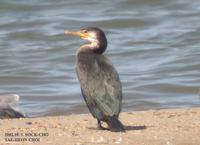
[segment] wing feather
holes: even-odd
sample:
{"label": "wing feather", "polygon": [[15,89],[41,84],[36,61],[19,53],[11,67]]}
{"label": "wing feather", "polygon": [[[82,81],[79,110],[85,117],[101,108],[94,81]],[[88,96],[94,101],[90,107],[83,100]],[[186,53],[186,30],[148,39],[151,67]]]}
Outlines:
{"label": "wing feather", "polygon": [[117,72],[108,58],[102,55],[93,55],[85,54],[83,55],[78,57],[77,64],[77,74],[80,81],[82,92],[88,107],[93,116],[98,118],[98,117],[102,118],[103,116],[107,116],[118,115],[121,109],[121,107],[122,93],[120,80]]}

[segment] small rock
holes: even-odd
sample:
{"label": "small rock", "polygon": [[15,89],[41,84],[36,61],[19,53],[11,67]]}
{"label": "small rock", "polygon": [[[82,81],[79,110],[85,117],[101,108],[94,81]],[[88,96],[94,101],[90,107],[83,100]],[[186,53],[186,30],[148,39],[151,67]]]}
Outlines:
{"label": "small rock", "polygon": [[101,136],[100,138],[96,140],[97,143],[101,143],[104,142],[104,138]]}
{"label": "small rock", "polygon": [[27,125],[32,125],[32,122],[26,122]]}
{"label": "small rock", "polygon": [[62,136],[61,132],[60,134],[59,132],[58,136]]}
{"label": "small rock", "polygon": [[120,144],[122,142],[122,138],[121,137],[115,141],[116,144]]}

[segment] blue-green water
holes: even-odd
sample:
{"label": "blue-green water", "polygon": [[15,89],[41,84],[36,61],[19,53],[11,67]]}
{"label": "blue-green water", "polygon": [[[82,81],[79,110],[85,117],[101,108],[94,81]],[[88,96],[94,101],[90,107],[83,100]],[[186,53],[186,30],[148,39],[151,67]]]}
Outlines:
{"label": "blue-green water", "polygon": [[123,87],[123,111],[141,110],[159,108],[175,108],[200,106],[200,99],[199,95],[200,81],[200,1],[194,0],[129,0],[101,1],[97,0],[91,1],[87,0],[83,1],[79,0],[59,0],[55,1],[51,0],[0,0],[0,94],[15,93],[21,95],[20,106],[24,112],[30,116],[55,115],[61,115],[71,113],[79,113],[88,112],[81,95],[78,81],[76,77],[75,68],[75,56],[77,48],[85,42],[76,38],[68,37],[63,34],[65,29],[77,29],[88,26],[96,26],[102,28],[105,32],[107,36],[109,44],[105,55],[110,57],[119,73]]}

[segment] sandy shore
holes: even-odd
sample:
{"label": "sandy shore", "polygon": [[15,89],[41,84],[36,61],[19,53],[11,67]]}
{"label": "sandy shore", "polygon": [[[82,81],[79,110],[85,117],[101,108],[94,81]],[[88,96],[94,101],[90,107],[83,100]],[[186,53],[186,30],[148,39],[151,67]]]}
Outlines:
{"label": "sandy shore", "polygon": [[0,120],[0,145],[17,144],[21,145],[30,144],[38,144],[45,145],[49,144],[56,145],[92,145],[96,144],[101,145],[168,145],[200,145],[200,108],[192,108],[190,109],[175,109],[157,110],[141,111],[125,113],[121,113],[120,119],[126,127],[127,132],[123,133],[118,133],[102,130],[98,130],[96,127],[96,120],[89,114],[62,116],[52,117],[34,118],[16,119],[12,119]]}

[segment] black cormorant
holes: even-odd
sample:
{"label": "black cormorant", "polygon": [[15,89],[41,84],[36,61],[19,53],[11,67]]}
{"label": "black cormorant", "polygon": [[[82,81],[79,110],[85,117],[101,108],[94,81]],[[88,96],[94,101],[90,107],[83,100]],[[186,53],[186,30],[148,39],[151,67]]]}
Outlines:
{"label": "black cormorant", "polygon": [[83,45],[77,50],[76,70],[78,78],[80,82],[81,91],[88,108],[92,115],[97,119],[98,123],[98,127],[102,129],[108,129],[101,126],[101,121],[106,122],[108,126],[111,131],[125,131],[123,125],[118,119],[119,114],[121,110],[122,98],[122,89],[120,80],[117,72],[109,59],[105,56],[103,54],[107,47],[107,41],[106,37],[104,33],[101,29],[94,27],[87,27],[89,28],[84,28],[78,31],[65,31],[64,34],[78,36],[81,38],[90,42]]}

